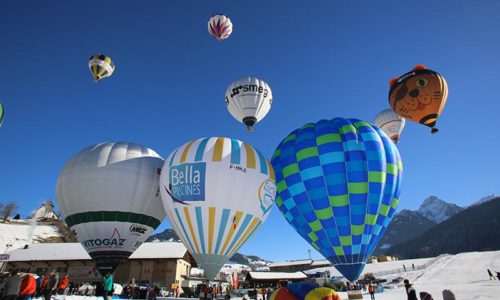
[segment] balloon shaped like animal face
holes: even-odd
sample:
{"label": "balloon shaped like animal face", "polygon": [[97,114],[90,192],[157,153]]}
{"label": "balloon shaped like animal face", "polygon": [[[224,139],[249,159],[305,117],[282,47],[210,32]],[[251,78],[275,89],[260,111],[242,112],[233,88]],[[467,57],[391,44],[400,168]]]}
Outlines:
{"label": "balloon shaped like animal face", "polygon": [[396,146],[379,128],[369,123],[354,119],[337,118],[307,124],[289,134],[278,146],[272,158],[272,164],[276,173],[278,191],[276,203],[285,218],[299,234],[334,265],[349,281],[354,281],[359,275],[393,216],[399,201],[402,170],[402,163]]}
{"label": "balloon shaped like animal face", "polygon": [[160,179],[161,196],[168,217],[175,230],[209,279],[213,279],[223,265],[261,226],[267,218],[274,202],[276,191],[274,172],[269,161],[257,150],[248,144],[235,139],[220,137],[210,137],[191,141],[173,151],[165,162]]}
{"label": "balloon shaped like animal face", "polygon": [[389,93],[389,104],[397,114],[405,118],[432,128],[434,133],[438,131],[435,127],[438,118],[445,106],[448,94],[448,88],[447,83],[442,75],[434,71],[427,69],[420,65],[413,70],[403,75],[392,83]]}
{"label": "balloon shaped like animal face", "polygon": [[155,151],[137,144],[118,142],[110,142],[94,145],[84,149],[71,158],[65,165],[57,181],[56,195],[58,204],[65,221],[85,249],[94,260],[99,271],[103,274],[109,271],[113,272],[121,260],[128,258],[160,224],[165,215],[159,193],[159,178],[163,160]]}

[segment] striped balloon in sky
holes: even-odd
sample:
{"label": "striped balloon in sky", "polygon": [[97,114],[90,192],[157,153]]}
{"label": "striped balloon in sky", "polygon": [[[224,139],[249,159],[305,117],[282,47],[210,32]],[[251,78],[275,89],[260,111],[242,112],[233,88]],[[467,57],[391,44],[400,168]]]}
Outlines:
{"label": "striped balloon in sky", "polygon": [[160,178],[160,188],[162,200],[168,217],[176,232],[205,273],[208,279],[214,279],[222,266],[262,225],[267,218],[275,198],[276,188],[273,169],[269,161],[257,150],[250,145],[235,139],[220,137],[208,137],[191,141],[173,151],[165,161]]}
{"label": "striped balloon in sky", "polygon": [[220,41],[229,37],[229,36],[232,32],[233,25],[231,21],[227,16],[220,14],[216,14],[209,19],[208,24],[208,31],[210,35],[219,41]]}
{"label": "striped balloon in sky", "polygon": [[356,280],[362,271],[366,262],[386,229],[394,214],[399,201],[402,170],[402,163],[396,146],[379,128],[369,123],[354,119],[335,118],[305,125],[295,130],[280,143],[273,156],[272,163],[276,173],[277,189],[276,204],[286,219],[304,239],[329,260],[350,281]]}

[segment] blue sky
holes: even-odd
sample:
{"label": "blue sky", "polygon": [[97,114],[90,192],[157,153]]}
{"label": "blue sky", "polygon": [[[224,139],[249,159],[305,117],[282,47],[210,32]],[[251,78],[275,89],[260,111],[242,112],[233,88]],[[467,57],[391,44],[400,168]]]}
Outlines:
{"label": "blue sky", "polygon": [[[189,140],[205,136],[227,136],[247,141],[270,157],[278,143],[293,129],[322,118],[351,117],[372,121],[378,112],[388,107],[387,97],[389,80],[410,70],[414,65],[422,63],[444,75],[450,85],[448,102],[438,123],[439,133],[432,136],[428,128],[408,121],[399,146],[404,164],[404,179],[400,208],[416,209],[429,194],[465,206],[486,195],[499,192],[500,172],[500,138],[496,129],[500,108],[497,90],[500,74],[500,1],[490,1],[250,1],[4,1],[0,2],[0,55],[3,59],[0,75],[0,99],[7,113],[0,131],[0,202],[17,201],[24,217],[46,198],[55,199],[55,184],[60,171],[67,160],[82,148],[103,141],[122,140],[146,145],[166,157],[174,149]],[[264,79],[272,88],[274,99],[273,106],[267,117],[250,133],[230,116],[224,105],[224,93],[230,82],[245,76],[254,76]],[[266,224],[240,251],[275,261],[307,257],[307,250],[311,249],[274,208]],[[113,58],[117,68],[112,77],[95,84],[87,68],[88,58],[95,53],[105,53]],[[219,43],[208,35],[206,22],[211,15],[220,12],[227,14],[234,23],[234,31],[228,40]],[[159,229],[169,228],[170,224],[166,219]],[[321,258],[314,250],[313,257]]]}

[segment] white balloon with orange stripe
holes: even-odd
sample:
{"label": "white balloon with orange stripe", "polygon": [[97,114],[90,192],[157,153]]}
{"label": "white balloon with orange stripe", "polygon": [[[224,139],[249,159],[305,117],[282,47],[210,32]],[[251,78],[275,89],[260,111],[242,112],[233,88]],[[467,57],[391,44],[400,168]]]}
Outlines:
{"label": "white balloon with orange stripe", "polygon": [[250,145],[239,140],[223,137],[209,137],[191,141],[173,151],[166,160],[161,173],[160,180],[161,197],[168,217],[176,232],[205,273],[207,279],[213,279],[228,260],[245,242],[253,236],[266,220],[272,207],[276,192],[274,172],[270,163],[259,151]]}

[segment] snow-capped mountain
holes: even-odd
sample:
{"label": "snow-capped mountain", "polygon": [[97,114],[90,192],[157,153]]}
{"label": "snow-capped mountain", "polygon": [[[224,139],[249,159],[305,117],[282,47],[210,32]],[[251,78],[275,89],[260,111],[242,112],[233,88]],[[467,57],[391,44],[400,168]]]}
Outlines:
{"label": "snow-capped mountain", "polygon": [[414,211],[404,209],[395,215],[395,216],[389,225],[387,230],[379,242],[375,251],[374,250],[374,255],[378,255],[384,253],[386,249],[397,244],[417,237],[421,235],[429,229],[436,225],[436,222],[432,221],[425,217]]}
{"label": "snow-capped mountain", "polygon": [[498,194],[493,194],[486,196],[480,199],[479,201],[475,202],[469,206],[473,206],[481,204],[489,201],[496,198],[500,197],[500,195]]}
{"label": "snow-capped mountain", "polygon": [[421,215],[434,222],[438,224],[448,219],[464,209],[464,208],[451,203],[449,203],[435,196],[431,196],[424,200],[424,201],[416,212]]}

